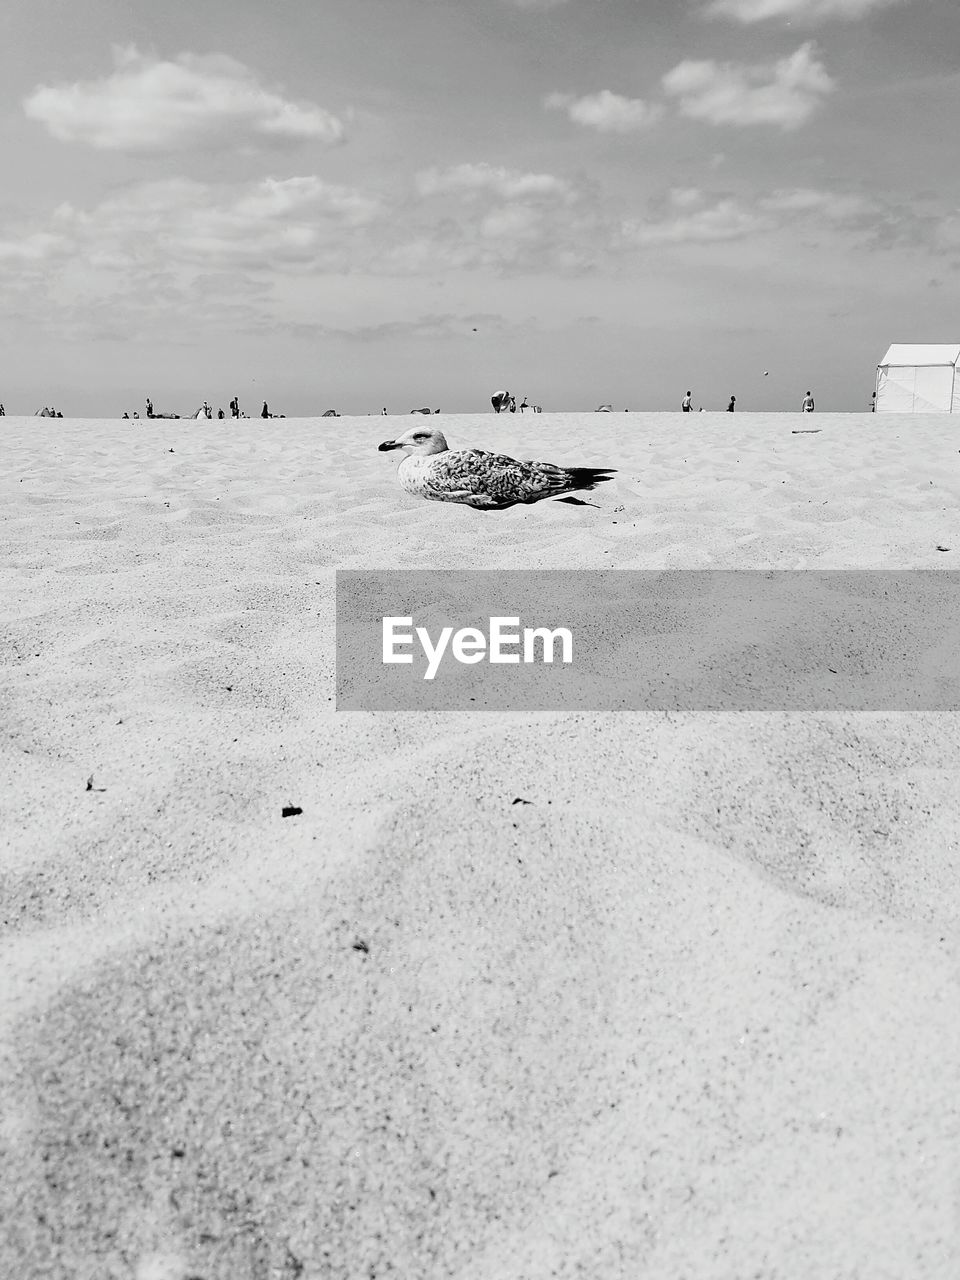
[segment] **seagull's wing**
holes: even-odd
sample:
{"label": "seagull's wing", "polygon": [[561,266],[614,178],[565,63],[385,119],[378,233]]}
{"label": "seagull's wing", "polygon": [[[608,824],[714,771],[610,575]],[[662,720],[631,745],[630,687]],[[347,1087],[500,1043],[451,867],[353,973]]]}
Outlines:
{"label": "seagull's wing", "polygon": [[521,462],[511,457],[476,449],[447,451],[432,458],[428,475],[425,479],[424,495],[435,499],[465,502],[475,501],[489,506],[528,502],[550,495],[557,480],[541,473],[536,464]]}
{"label": "seagull's wing", "polygon": [[439,500],[458,501],[480,506],[504,506],[520,503],[530,503],[579,488],[589,488],[600,479],[609,478],[606,472],[584,468],[567,469],[536,461],[524,461],[478,449],[451,450],[434,456],[424,486],[424,496]]}

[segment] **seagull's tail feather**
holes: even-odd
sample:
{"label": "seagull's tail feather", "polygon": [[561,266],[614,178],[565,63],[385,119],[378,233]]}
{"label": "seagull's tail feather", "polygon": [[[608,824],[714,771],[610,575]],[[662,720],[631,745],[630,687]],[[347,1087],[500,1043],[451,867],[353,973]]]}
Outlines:
{"label": "seagull's tail feather", "polygon": [[611,480],[616,473],[616,469],[608,468],[579,467],[564,469],[565,489],[572,491],[583,490],[592,490],[599,484]]}

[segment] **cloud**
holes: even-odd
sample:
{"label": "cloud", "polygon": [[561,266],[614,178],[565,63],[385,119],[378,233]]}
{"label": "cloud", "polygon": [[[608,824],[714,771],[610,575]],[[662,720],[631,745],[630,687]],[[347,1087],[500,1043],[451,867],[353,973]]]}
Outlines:
{"label": "cloud", "polygon": [[422,171],[416,175],[416,186],[422,196],[432,196],[450,194],[463,194],[488,193],[507,200],[557,196],[568,197],[571,190],[568,183],[549,174],[522,173],[518,171],[494,167],[484,163],[465,163],[442,170],[434,168]]}
{"label": "cloud", "polygon": [[[226,286],[232,276],[243,288],[267,281],[272,299],[304,277],[324,275],[377,277],[432,276],[445,271],[485,272],[497,276],[539,271],[571,274],[597,268],[609,253],[615,221],[589,201],[581,202],[572,186],[550,175],[467,165],[420,180],[441,193],[438,199],[384,201],[372,195],[308,175],[229,185],[174,178],[128,186],[89,206],[67,203],[33,227],[0,228],[0,277],[5,285],[36,276],[61,281],[64,292],[98,310],[98,322],[121,332],[126,314],[152,331],[178,310],[189,309],[191,326],[216,322],[217,303],[235,304]],[[268,299],[252,322],[269,322],[272,304]],[[111,320],[105,299],[116,302],[116,316]],[[73,313],[82,327],[82,308]]]}
{"label": "cloud", "polygon": [[543,100],[546,109],[565,110],[572,122],[607,133],[626,133],[644,130],[658,122],[665,112],[661,104],[650,104],[640,99],[629,99],[605,89],[595,94],[577,98],[567,94],[552,93]]}
{"label": "cloud", "polygon": [[175,179],[142,184],[121,191],[87,211],[65,203],[54,212],[53,225],[60,239],[71,246],[75,263],[102,273],[122,272],[134,279],[192,279],[197,273],[242,268],[252,271],[310,270],[345,261],[380,210],[376,201],[361,193],[310,176],[265,180],[237,188],[222,189],[191,180]]}
{"label": "cloud", "polygon": [[775,125],[787,130],[804,124],[835,84],[817,59],[814,43],[806,41],[795,53],[772,64],[750,65],[687,60],[681,63],[663,77],[663,86],[668,95],[678,98],[681,114],[715,125]]}
{"label": "cloud", "polygon": [[486,238],[509,241],[519,241],[535,239],[540,233],[542,222],[542,215],[538,209],[522,205],[513,205],[495,209],[485,216],[480,225],[480,234]]}
{"label": "cloud", "polygon": [[445,169],[429,169],[416,174],[415,187],[424,200],[408,212],[406,234],[395,240],[377,260],[387,272],[399,274],[423,274],[442,270],[489,270],[499,275],[547,270],[562,273],[578,273],[593,269],[606,253],[613,221],[601,211],[595,200],[564,179],[545,173],[530,173],[479,163],[465,163]]}
{"label": "cloud", "polygon": [[365,272],[391,227],[375,197],[310,175],[227,185],[178,178],[130,185],[91,205],[63,204],[28,228],[0,224],[0,280],[5,291],[18,298],[18,309],[66,341],[85,336],[121,337],[133,333],[180,342],[194,341],[201,333],[229,328],[269,329],[284,314],[285,298],[310,289],[309,277]]}
{"label": "cloud", "polygon": [[878,210],[875,202],[865,197],[853,194],[841,194],[806,188],[797,188],[788,190],[779,190],[762,199],[761,204],[764,209],[777,213],[792,214],[816,214],[831,222],[839,223],[859,221],[873,216]]}
{"label": "cloud", "polygon": [[852,246],[873,251],[958,244],[956,209],[933,204],[920,219],[913,206],[852,192],[793,187],[745,194],[679,186],[628,218],[592,190],[517,182],[532,175],[489,168],[479,188],[454,186],[453,196],[411,201],[408,191],[384,198],[307,175],[227,185],[179,178],[132,185],[86,207],[66,203],[45,217],[0,225],[0,281],[15,300],[11,314],[28,315],[66,339],[87,335],[161,334],[184,342],[229,326],[258,332],[291,323],[313,323],[316,278],[329,277],[348,293],[399,277],[432,279],[460,271],[492,279],[546,274],[554,278],[596,273],[613,277],[641,253],[670,254],[761,240],[771,254],[812,242],[842,253]]}
{"label": "cloud", "polygon": [[402,228],[398,237],[376,253],[371,268],[386,275],[429,275],[451,271],[477,271],[500,276],[545,272],[556,274],[578,274],[598,268],[608,254],[611,240],[610,222],[595,210],[581,210],[569,203],[529,205],[512,201],[469,212],[468,216],[437,221],[424,226]]}
{"label": "cloud", "polygon": [[0,239],[0,264],[41,264],[50,260],[67,246],[63,237],[45,232],[34,232],[15,239]]}
{"label": "cloud", "polygon": [[908,208],[886,205],[863,195],[806,188],[779,189],[745,198],[722,195],[712,197],[696,188],[675,188],[653,206],[652,216],[623,220],[620,233],[625,244],[638,247],[694,245],[748,239],[789,230],[791,234],[841,236],[846,244],[852,238],[877,249],[898,242],[918,243],[929,235]]}
{"label": "cloud", "polygon": [[737,240],[771,229],[774,224],[771,218],[754,209],[746,208],[733,198],[723,198],[710,205],[698,208],[691,208],[703,199],[698,193],[684,191],[672,194],[671,204],[679,211],[658,220],[625,220],[621,228],[626,244],[643,247],[690,244],[705,244]]}
{"label": "cloud", "polygon": [[699,188],[673,188],[669,193],[669,203],[678,208],[690,208],[699,205],[703,200],[703,194]]}
{"label": "cloud", "polygon": [[960,248],[960,211],[946,216],[937,224],[935,235],[936,246],[949,250],[955,250]]}
{"label": "cloud", "polygon": [[317,104],[298,104],[264,88],[250,69],[228,56],[181,54],[172,62],[145,57],[132,48],[114,50],[114,73],[95,81],[39,87],[23,102],[28,117],[44,125],[53,138],[66,142],[80,142],[98,149],[131,152],[163,152],[232,144],[287,145],[298,142],[338,143],[344,135],[343,123]]}
{"label": "cloud", "polygon": [[834,19],[857,20],[876,10],[892,6],[905,0],[710,0],[703,11],[708,17],[729,17],[745,25],[776,18],[812,23]]}

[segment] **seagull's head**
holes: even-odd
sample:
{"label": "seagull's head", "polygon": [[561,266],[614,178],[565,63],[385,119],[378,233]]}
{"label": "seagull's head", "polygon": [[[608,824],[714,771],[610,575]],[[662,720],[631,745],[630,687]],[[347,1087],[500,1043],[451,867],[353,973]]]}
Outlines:
{"label": "seagull's head", "polygon": [[378,451],[403,450],[406,455],[416,455],[425,456],[448,451],[448,445],[444,435],[438,430],[425,427],[414,427],[393,440],[381,442]]}

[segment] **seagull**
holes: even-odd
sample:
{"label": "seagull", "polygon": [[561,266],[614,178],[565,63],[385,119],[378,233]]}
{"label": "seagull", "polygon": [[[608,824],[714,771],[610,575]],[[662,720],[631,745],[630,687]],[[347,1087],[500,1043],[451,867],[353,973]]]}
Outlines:
{"label": "seagull", "polygon": [[583,467],[565,468],[549,463],[530,460],[524,461],[478,449],[450,450],[444,435],[438,430],[417,427],[379,445],[379,451],[401,450],[405,453],[398,469],[399,482],[406,492],[429,500],[461,503],[479,509],[500,509],[593,488],[596,484],[612,478],[612,469]]}

